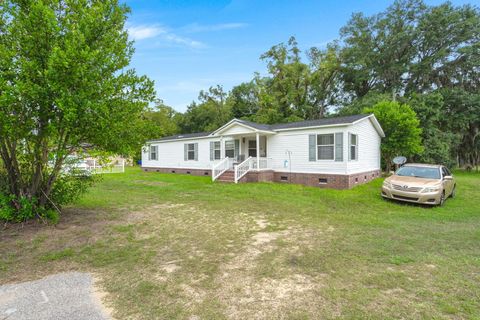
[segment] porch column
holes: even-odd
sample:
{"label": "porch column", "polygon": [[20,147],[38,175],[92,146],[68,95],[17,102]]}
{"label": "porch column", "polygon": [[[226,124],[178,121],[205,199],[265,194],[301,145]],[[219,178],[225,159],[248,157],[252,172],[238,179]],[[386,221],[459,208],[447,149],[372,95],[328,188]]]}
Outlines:
{"label": "porch column", "polygon": [[257,170],[261,169],[260,168],[260,137],[258,131],[256,134],[256,148],[257,164]]}
{"label": "porch column", "polygon": [[220,159],[224,159],[225,157],[225,153],[224,138],[222,135],[220,138],[220,150],[221,156],[220,154]]}
{"label": "porch column", "polygon": [[[242,151],[242,143],[243,145],[242,137],[240,137],[238,138],[239,144],[238,156],[237,161],[240,159],[241,159]],[[244,160],[240,161],[241,162]]]}

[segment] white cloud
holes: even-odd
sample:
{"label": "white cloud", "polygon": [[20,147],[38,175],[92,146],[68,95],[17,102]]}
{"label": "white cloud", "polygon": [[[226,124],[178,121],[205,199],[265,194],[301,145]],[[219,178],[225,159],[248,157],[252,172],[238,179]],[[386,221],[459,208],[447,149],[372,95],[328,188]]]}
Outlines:
{"label": "white cloud", "polygon": [[196,23],[185,26],[183,29],[187,32],[191,33],[204,32],[218,31],[236,29],[243,28],[248,26],[248,24],[244,23],[228,23],[209,25],[201,25]]}
{"label": "white cloud", "polygon": [[177,44],[185,45],[189,47],[196,48],[203,48],[207,46],[204,43],[190,39],[191,38],[182,37],[172,33],[169,33],[164,36],[165,41],[166,40]]}
{"label": "white cloud", "polygon": [[127,29],[130,36],[133,40],[138,41],[154,38],[158,40],[157,43],[159,44],[163,44],[167,43],[181,45],[193,48],[203,48],[207,46],[203,43],[186,37],[181,36],[170,31],[166,28],[158,25],[139,25],[135,26],[131,25]]}
{"label": "white cloud", "polygon": [[157,37],[158,35],[166,33],[166,31],[162,28],[158,26],[154,25],[150,26],[144,25],[141,25],[137,26],[132,26],[128,27],[128,32],[131,37],[135,40],[140,40]]}

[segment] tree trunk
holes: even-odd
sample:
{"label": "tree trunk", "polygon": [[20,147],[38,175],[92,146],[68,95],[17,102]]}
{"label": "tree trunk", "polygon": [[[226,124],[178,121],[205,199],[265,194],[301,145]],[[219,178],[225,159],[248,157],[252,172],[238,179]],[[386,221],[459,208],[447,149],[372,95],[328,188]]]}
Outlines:
{"label": "tree trunk", "polygon": [[18,197],[21,195],[21,186],[19,185],[21,182],[20,171],[18,167],[18,163],[15,159],[14,161],[15,153],[8,149],[7,143],[3,142],[0,149],[1,156],[4,163],[7,174],[9,188],[10,193]]}

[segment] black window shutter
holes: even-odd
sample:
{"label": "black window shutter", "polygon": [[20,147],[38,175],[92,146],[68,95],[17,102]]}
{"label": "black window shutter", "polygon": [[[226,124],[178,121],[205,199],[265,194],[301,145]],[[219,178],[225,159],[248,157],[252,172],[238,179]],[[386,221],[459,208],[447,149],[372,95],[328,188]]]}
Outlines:
{"label": "black window shutter", "polygon": [[340,162],[344,161],[343,160],[343,150],[344,152],[343,143],[343,132],[340,132],[335,134],[335,161]]}

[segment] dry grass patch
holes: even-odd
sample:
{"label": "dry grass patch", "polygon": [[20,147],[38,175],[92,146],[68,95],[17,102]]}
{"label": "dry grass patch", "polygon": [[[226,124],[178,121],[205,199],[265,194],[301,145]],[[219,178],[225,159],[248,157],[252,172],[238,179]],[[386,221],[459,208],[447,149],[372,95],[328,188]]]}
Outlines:
{"label": "dry grass patch", "polygon": [[[216,280],[218,284],[217,295],[226,308],[225,315],[231,319],[256,319],[283,318],[294,314],[315,315],[318,308],[318,304],[322,299],[319,294],[323,286],[324,274],[313,276],[305,274],[290,265],[288,259],[298,252],[299,246],[311,246],[313,236],[323,237],[322,233],[309,230],[290,222],[288,228],[280,231],[257,231],[251,237],[247,245],[235,256],[220,268],[220,274]],[[255,219],[259,230],[268,229],[268,221],[264,219]]]}
{"label": "dry grass patch", "polygon": [[0,283],[25,281],[64,271],[84,271],[96,274],[100,280],[98,285],[107,293],[106,300],[117,319],[292,319],[369,318],[374,319],[397,318],[478,318],[480,287],[478,192],[478,178],[469,176],[458,177],[459,198],[448,201],[445,207],[431,209],[382,201],[378,194],[381,180],[346,191],[328,190],[281,184],[213,184],[209,178],[128,171],[123,175],[109,175],[73,208],[68,209],[58,226],[47,226],[30,223],[20,226],[9,226],[0,232]]}

